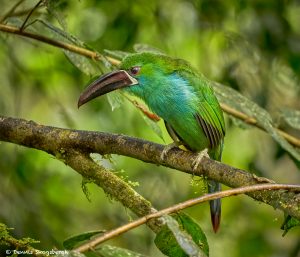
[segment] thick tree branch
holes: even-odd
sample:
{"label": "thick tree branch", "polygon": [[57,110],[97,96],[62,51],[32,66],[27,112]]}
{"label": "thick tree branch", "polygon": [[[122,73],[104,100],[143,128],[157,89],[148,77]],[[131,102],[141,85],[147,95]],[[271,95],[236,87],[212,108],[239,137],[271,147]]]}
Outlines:
{"label": "thick tree branch", "polygon": [[[99,186],[104,190],[106,194],[110,195],[114,199],[120,201],[123,205],[133,211],[136,215],[140,217],[151,213],[155,213],[156,211],[151,205],[151,203],[141,196],[126,183],[112,172],[97,164],[89,157],[88,152],[82,152],[78,150],[67,148],[68,149],[61,148],[57,154],[56,152],[56,157],[59,157],[64,163],[72,168],[84,177],[89,179]],[[159,229],[159,225],[156,221],[152,221],[147,224],[156,233]]]}
{"label": "thick tree branch", "polygon": [[[78,54],[95,60],[100,60],[103,56],[97,52],[93,51],[80,47],[70,44],[62,42],[37,34],[25,31],[19,28],[12,26],[0,24],[0,30],[7,33],[16,34],[25,37],[33,39],[50,45],[64,49]],[[257,122],[254,118],[247,115],[239,111],[234,109],[227,105],[221,102],[221,106],[223,111],[239,119],[248,124],[256,127],[260,129],[264,130]],[[300,139],[297,138],[279,129],[276,129],[279,134],[283,137],[291,144],[297,147],[300,147]],[[116,66],[120,64],[119,60],[106,56],[104,57],[112,64]],[[155,119],[154,120],[158,118],[154,115]]]}
{"label": "thick tree branch", "polygon": [[[130,196],[135,197],[136,192],[132,192],[128,197],[127,194],[117,194],[116,190],[112,190],[111,186],[119,188],[119,192],[123,190],[126,184],[121,180],[114,180],[116,184],[110,184],[106,180],[109,175],[102,170],[93,162],[88,157],[89,153],[112,154],[124,155],[150,163],[161,165],[179,170],[187,173],[201,176],[203,175],[222,183],[230,187],[239,187],[256,184],[271,182],[265,178],[258,177],[250,173],[204,157],[196,170],[193,170],[192,164],[197,154],[185,151],[178,148],[171,149],[163,161],[160,157],[165,146],[139,139],[126,136],[97,132],[93,132],[64,129],[47,126],[39,125],[31,121],[0,116],[0,140],[17,144],[41,150],[50,153],[63,161],[84,176],[92,179],[106,191],[120,201],[127,207],[131,208],[139,216],[148,214],[152,212],[150,204],[146,204],[139,196],[133,200]],[[293,192],[288,192],[280,191],[268,191],[247,193],[251,197],[279,209],[300,220],[300,194]],[[135,202],[141,203],[141,206]]]}
{"label": "thick tree branch", "polygon": [[172,206],[161,210],[143,217],[112,230],[94,238],[75,249],[75,251],[84,252],[94,248],[98,245],[104,242],[122,234],[126,232],[143,224],[152,219],[161,217],[161,216],[180,211],[184,209],[195,205],[201,203],[216,199],[221,198],[258,191],[265,190],[297,190],[297,192],[300,192],[300,185],[273,184],[262,184],[260,185],[254,185],[233,189],[223,191],[211,194],[207,194],[193,199],[190,199],[186,201]]}

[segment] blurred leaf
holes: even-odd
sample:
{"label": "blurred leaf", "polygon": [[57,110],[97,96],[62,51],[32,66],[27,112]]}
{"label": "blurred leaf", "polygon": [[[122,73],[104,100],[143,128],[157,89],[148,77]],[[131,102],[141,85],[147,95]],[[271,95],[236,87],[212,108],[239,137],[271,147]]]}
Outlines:
{"label": "blurred leaf", "polygon": [[80,40],[74,36],[68,33],[64,30],[61,29],[46,21],[41,19],[37,19],[36,22],[38,22],[44,26],[44,27],[49,29],[50,31],[54,33],[55,36],[59,36],[63,41],[69,41],[69,42],[81,47],[85,47],[85,43]]}
{"label": "blurred leaf", "polygon": [[163,219],[167,225],[164,225],[160,231],[156,236],[155,241],[156,246],[160,249],[160,251],[166,255],[172,257],[201,256],[209,256],[209,248],[206,237],[204,233],[200,227],[194,220],[184,213],[168,216],[164,216]]}
{"label": "blurred leaf", "polygon": [[[86,57],[67,50],[63,49],[62,50],[65,54],[71,63],[84,73],[90,76],[94,75],[100,72],[98,71],[102,69],[100,67],[99,65],[98,67],[96,62]],[[77,46],[87,48],[85,44],[74,36],[59,28],[46,21],[38,19],[37,21],[44,25],[45,28],[49,29],[56,40],[59,40],[63,42],[71,43]]]}
{"label": "blurred leaf", "polygon": [[119,91],[114,91],[107,94],[107,98],[110,105],[112,109],[112,111],[113,111],[121,106],[123,102],[123,98]]}
{"label": "blurred leaf", "polygon": [[63,50],[70,62],[75,66],[81,71],[87,75],[89,75],[90,76],[95,74],[100,71],[99,70],[95,68],[95,66],[91,64],[91,63],[88,58],[84,57],[67,50]]}
{"label": "blurred leaf", "polygon": [[96,251],[98,254],[99,252],[101,257],[146,257],[146,256],[139,253],[134,252],[123,248],[107,245],[105,245],[96,249]]}
{"label": "blurred leaf", "polygon": [[84,233],[72,236],[63,241],[63,245],[65,249],[70,250],[74,248],[79,244],[84,242],[85,241],[90,240],[93,236],[101,234],[105,232],[105,230],[98,230],[94,231],[84,232]]}
{"label": "blurred leaf", "polygon": [[56,99],[56,101],[55,101],[59,109],[59,112],[62,118],[62,119],[67,126],[68,128],[72,128],[76,127],[74,118],[76,118],[70,114],[66,107],[66,106]]}
{"label": "blurred leaf", "polygon": [[163,51],[160,50],[147,44],[143,44],[140,43],[136,44],[135,44],[133,48],[134,48],[134,51],[138,53],[143,52],[150,52],[158,54],[164,54]]}
{"label": "blurred leaf", "polygon": [[142,116],[147,125],[153,130],[155,134],[156,134],[164,141],[163,135],[161,129],[158,124],[158,123],[154,121],[147,116],[143,113],[142,112]]}
{"label": "blurred leaf", "polygon": [[115,58],[119,60],[121,60],[126,57],[126,56],[130,54],[131,53],[117,50],[110,50],[104,49],[104,53],[110,56],[111,57]]}
{"label": "blurred leaf", "polygon": [[285,109],[281,111],[281,115],[284,120],[292,127],[296,129],[300,129],[300,111],[298,110]]}
{"label": "blurred leaf", "polygon": [[297,161],[300,161],[300,151],[289,143],[279,134],[274,126],[272,119],[270,115],[266,110],[262,108],[252,101],[242,95],[235,90],[231,88],[222,85],[218,83],[212,83],[217,97],[219,101],[226,104],[231,107],[244,113],[251,117],[256,118],[258,125],[264,128],[268,134],[272,136],[274,140],[278,142],[280,146],[293,156]]}
{"label": "blurred leaf", "polygon": [[246,123],[240,119],[236,118],[232,116],[230,116],[231,121],[233,122],[234,126],[236,126],[242,129],[249,129],[253,128],[253,126],[249,124]]}
{"label": "blurred leaf", "polygon": [[[23,20],[18,17],[10,17],[8,18],[7,19],[7,23],[10,25],[12,25],[19,28],[23,25],[24,21],[25,20]],[[26,32],[27,31],[34,33],[38,33],[38,31],[32,26],[30,26],[26,28]]]}
{"label": "blurred leaf", "polygon": [[296,219],[297,218],[292,217],[289,215],[287,215],[285,219],[283,225],[282,223],[281,229],[284,230],[284,231],[282,236],[285,236],[291,228],[295,227],[296,226],[300,226],[300,220]]}
{"label": "blurred leaf", "polygon": [[58,5],[59,5],[61,1],[53,0],[48,0],[44,1],[45,4],[48,12],[54,17],[55,17],[58,22],[65,31],[67,28],[67,24],[65,18],[62,13],[58,10]]}

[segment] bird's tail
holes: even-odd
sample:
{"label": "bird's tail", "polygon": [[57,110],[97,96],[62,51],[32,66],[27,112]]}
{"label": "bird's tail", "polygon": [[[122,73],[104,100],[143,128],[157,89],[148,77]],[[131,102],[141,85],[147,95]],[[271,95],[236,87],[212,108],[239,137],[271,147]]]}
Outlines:
{"label": "bird's tail", "polygon": [[[218,230],[220,225],[221,219],[221,199],[218,199],[210,201],[210,206],[211,220],[214,232],[216,233]],[[222,140],[217,148],[210,152],[210,157],[215,160],[220,161],[221,161],[223,148],[223,140]],[[221,191],[221,184],[213,180],[208,180],[208,193],[213,193]]]}
{"label": "bird's tail", "polygon": [[[210,208],[211,218],[213,229],[215,233],[218,231],[221,219],[221,199],[218,199],[210,201]],[[208,180],[208,192],[211,193],[221,191],[221,184],[217,182],[212,180]]]}

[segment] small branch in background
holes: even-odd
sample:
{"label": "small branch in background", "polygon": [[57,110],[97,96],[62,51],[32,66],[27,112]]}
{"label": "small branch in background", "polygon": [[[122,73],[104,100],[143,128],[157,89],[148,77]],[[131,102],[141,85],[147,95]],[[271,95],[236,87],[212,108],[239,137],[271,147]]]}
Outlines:
{"label": "small branch in background", "polygon": [[104,57],[113,65],[118,66],[120,63],[120,61],[114,58],[108,56]]}
{"label": "small branch in background", "polygon": [[[227,105],[222,103],[220,103],[220,105],[223,111],[232,116],[240,120],[241,120],[247,124],[254,126],[264,131],[266,130],[258,124],[256,119],[245,114],[239,111],[234,109]],[[276,129],[279,134],[284,138],[291,144],[295,146],[300,148],[300,139],[297,138],[287,133],[282,130],[278,129]]]}
{"label": "small branch in background", "polygon": [[273,184],[262,184],[258,185],[254,185],[223,191],[211,194],[207,194],[203,196],[192,199],[186,201],[161,210],[151,214],[147,215],[125,225],[121,226],[116,229],[107,232],[99,236],[94,238],[78,247],[73,251],[84,252],[94,249],[98,245],[104,242],[122,234],[147,222],[152,219],[161,217],[161,216],[169,214],[180,211],[184,209],[195,205],[201,203],[216,199],[221,198],[258,191],[267,190],[287,190],[296,191],[300,192],[300,185]]}
{"label": "small branch in background", "polygon": [[20,31],[23,31],[26,25],[26,24],[30,17],[33,13],[40,5],[43,1],[44,0],[40,0],[30,11],[25,19],[25,20],[20,28]]}
{"label": "small branch in background", "polygon": [[[15,34],[37,40],[53,46],[61,48],[95,60],[100,60],[102,56],[97,52],[93,51],[80,47],[70,44],[58,41],[41,35],[23,31],[16,27],[0,24],[0,31],[6,32],[8,33]],[[230,107],[230,106],[221,103],[221,106],[224,112],[235,117],[250,125],[256,126],[258,128],[264,130],[263,128],[258,125],[256,120],[252,117],[250,117],[243,113]],[[278,133],[285,138],[288,142],[297,147],[300,148],[300,139],[297,138],[277,128]],[[120,60],[107,56],[105,58],[113,65],[117,66],[120,64]]]}
{"label": "small branch in background", "polygon": [[95,60],[99,60],[101,56],[99,53],[83,48],[70,44],[55,40],[45,36],[25,31],[21,31],[19,28],[2,24],[0,24],[0,31],[2,31],[13,34],[21,35],[21,36],[37,40],[48,44],[54,46],[73,52],[81,55]]}

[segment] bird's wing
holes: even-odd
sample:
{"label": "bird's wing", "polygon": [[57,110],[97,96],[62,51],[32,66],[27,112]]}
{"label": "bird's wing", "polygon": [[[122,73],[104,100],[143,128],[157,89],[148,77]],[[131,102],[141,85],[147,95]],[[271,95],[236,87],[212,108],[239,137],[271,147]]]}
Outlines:
{"label": "bird's wing", "polygon": [[199,96],[198,111],[195,115],[196,120],[203,130],[205,135],[209,140],[211,148],[215,148],[220,144],[223,139],[225,135],[225,124],[223,116],[223,113],[219,104],[210,85],[205,81],[206,83],[197,93]]}
{"label": "bird's wing", "polygon": [[225,133],[222,117],[208,104],[205,102],[201,102],[199,106],[199,112],[195,114],[195,117],[199,125],[200,125],[204,132],[205,136],[209,139],[211,149],[212,148],[214,148],[219,145],[224,137]]}
{"label": "bird's wing", "polygon": [[166,128],[168,133],[175,143],[177,143],[183,146],[188,150],[191,150],[189,146],[186,143],[178,134],[174,129],[168,122],[164,121],[165,125]]}
{"label": "bird's wing", "polygon": [[196,111],[194,115],[197,122],[204,132],[210,143],[210,148],[212,149],[220,145],[225,135],[225,124],[222,110],[217,99],[215,95],[210,81],[201,74],[199,74],[189,66],[186,64],[184,65],[179,65],[177,71],[179,75],[186,79],[190,88],[196,95],[196,102],[192,103],[197,106]]}

